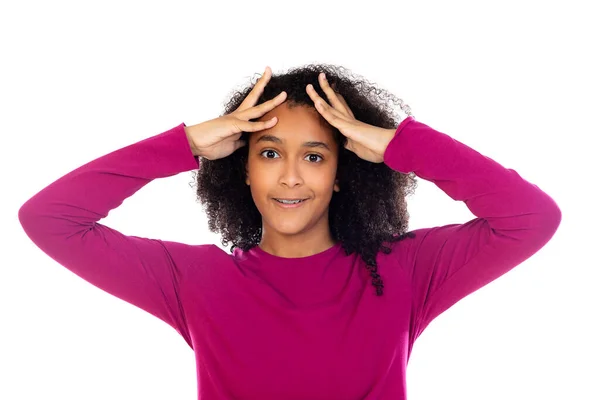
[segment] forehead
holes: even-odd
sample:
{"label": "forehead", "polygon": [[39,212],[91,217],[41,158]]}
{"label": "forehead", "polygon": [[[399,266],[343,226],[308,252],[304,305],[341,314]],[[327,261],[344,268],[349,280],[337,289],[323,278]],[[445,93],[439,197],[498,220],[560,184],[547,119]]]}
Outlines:
{"label": "forehead", "polygon": [[265,134],[273,135],[279,137],[285,142],[290,142],[312,140],[316,140],[333,143],[333,132],[327,121],[313,108],[302,106],[289,107],[288,102],[284,102],[258,119],[260,121],[265,121],[277,116],[277,124],[271,128],[259,131],[252,134],[253,137],[257,138]]}

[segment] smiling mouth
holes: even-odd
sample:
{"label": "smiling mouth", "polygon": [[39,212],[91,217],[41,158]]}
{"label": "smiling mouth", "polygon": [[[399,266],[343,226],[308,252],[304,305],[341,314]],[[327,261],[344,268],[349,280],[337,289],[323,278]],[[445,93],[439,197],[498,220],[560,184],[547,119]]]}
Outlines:
{"label": "smiling mouth", "polygon": [[274,198],[274,200],[282,204],[290,205],[299,204],[307,200],[308,199],[280,199]]}

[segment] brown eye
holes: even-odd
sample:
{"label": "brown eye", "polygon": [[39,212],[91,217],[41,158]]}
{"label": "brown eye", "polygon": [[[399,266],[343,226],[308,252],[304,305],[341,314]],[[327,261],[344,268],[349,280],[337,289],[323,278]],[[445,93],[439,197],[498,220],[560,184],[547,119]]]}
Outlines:
{"label": "brown eye", "polygon": [[270,155],[264,158],[275,158],[270,156],[277,153],[273,150],[265,150],[260,153],[261,155],[265,153],[269,154]]}
{"label": "brown eye", "polygon": [[323,159],[320,155],[316,154],[310,154],[306,157],[310,157],[311,158],[310,161],[316,163],[320,161],[315,160],[315,158],[323,160],[321,159]]}

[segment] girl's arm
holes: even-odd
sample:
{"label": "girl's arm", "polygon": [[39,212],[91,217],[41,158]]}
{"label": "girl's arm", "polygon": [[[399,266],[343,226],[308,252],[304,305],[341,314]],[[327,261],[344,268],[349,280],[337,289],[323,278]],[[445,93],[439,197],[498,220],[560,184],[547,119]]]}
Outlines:
{"label": "girl's arm", "polygon": [[408,116],[400,125],[384,153],[384,162],[394,170],[404,173],[414,172],[417,176],[432,182],[454,200],[464,202],[476,218],[461,224],[455,224],[415,230],[416,239],[406,241],[409,250],[397,254],[400,264],[409,271],[414,295],[411,339],[415,340],[432,320],[461,299],[504,274],[530,257],[543,247],[555,233],[561,221],[561,211],[552,198],[535,185],[525,180],[514,170],[506,168],[462,143]]}
{"label": "girl's arm", "polygon": [[193,156],[183,123],[171,129],[100,157],[72,171],[49,185],[23,204],[18,213],[19,220],[26,233],[36,246],[57,262],[93,285],[156,316],[176,329],[191,346],[184,313],[179,300],[179,289],[185,276],[186,264],[178,265],[169,250],[188,245],[134,236],[129,236],[98,222],[125,200],[154,179],[166,177],[199,168],[198,158]]}

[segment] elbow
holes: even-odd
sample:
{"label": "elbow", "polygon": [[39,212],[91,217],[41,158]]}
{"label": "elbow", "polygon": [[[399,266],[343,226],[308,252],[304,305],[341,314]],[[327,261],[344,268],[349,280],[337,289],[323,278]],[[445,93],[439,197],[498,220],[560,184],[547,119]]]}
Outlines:
{"label": "elbow", "polygon": [[18,213],[18,219],[22,227],[24,227],[30,224],[34,215],[35,206],[32,201],[32,199],[29,199],[19,208]]}
{"label": "elbow", "polygon": [[542,243],[544,245],[554,236],[558,229],[561,223],[562,219],[562,213],[559,207],[552,201],[547,211],[546,211],[540,216],[542,221],[540,225],[538,230],[539,234],[539,239]]}

